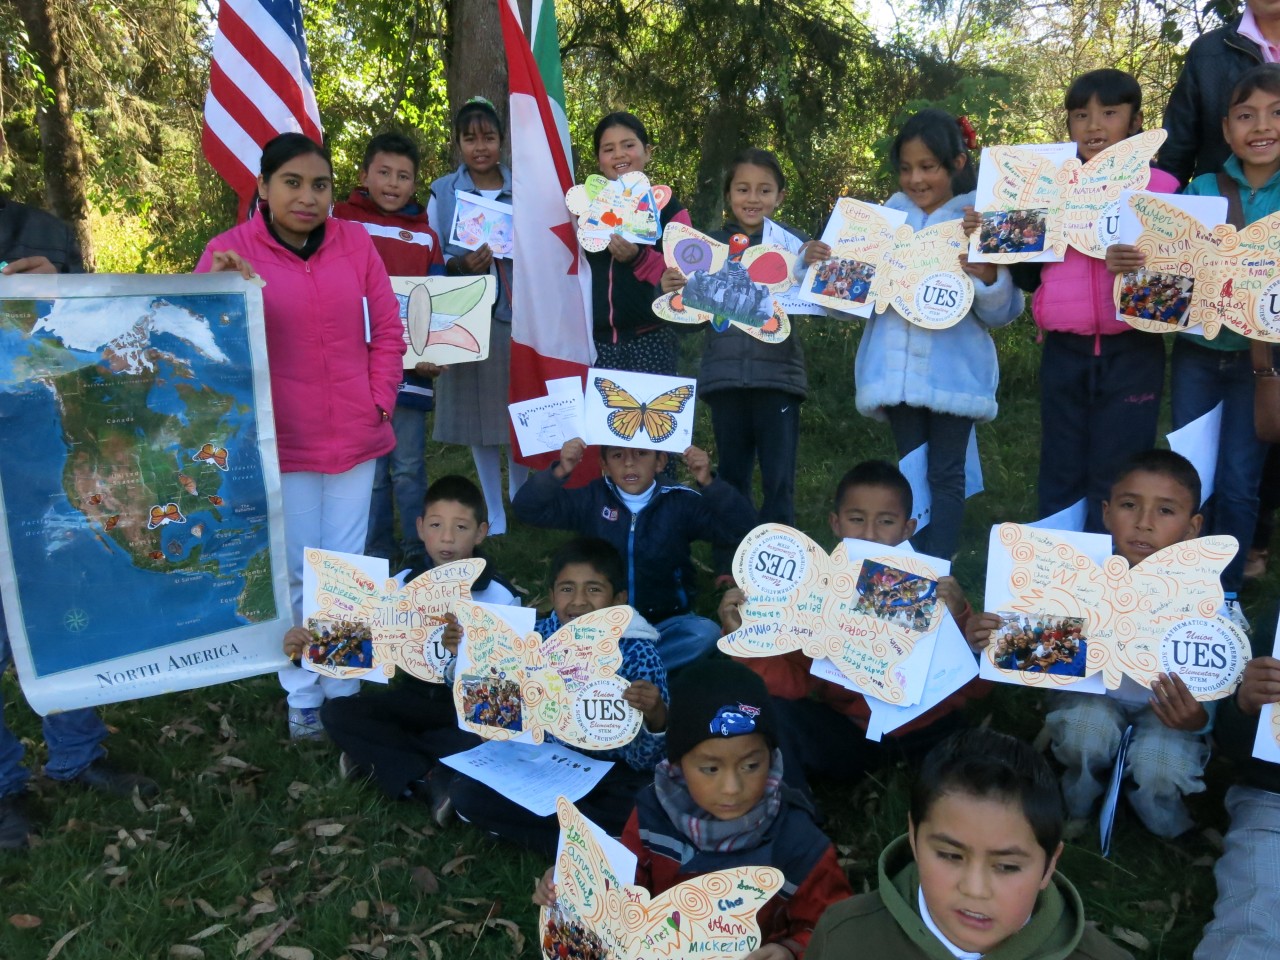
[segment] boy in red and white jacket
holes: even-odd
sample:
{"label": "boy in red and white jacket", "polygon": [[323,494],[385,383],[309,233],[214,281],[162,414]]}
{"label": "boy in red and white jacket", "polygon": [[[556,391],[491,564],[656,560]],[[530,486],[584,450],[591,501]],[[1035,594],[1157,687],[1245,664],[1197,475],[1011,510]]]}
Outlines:
{"label": "boy in red and white jacket", "polygon": [[[333,216],[359,223],[366,229],[390,276],[420,277],[445,273],[440,236],[429,226],[426,208],[415,197],[420,152],[412,140],[400,134],[386,133],[374,137],[367,146],[360,171],[360,188],[352,192],[347,201],[334,204]],[[396,450],[377,461],[365,553],[394,560],[393,495],[402,519],[400,563],[410,567],[420,565],[423,558],[414,523],[420,512],[428,483],[425,465],[426,414],[433,408],[432,377],[441,371],[434,364],[420,363],[406,374],[399,388],[392,424],[396,435]]]}

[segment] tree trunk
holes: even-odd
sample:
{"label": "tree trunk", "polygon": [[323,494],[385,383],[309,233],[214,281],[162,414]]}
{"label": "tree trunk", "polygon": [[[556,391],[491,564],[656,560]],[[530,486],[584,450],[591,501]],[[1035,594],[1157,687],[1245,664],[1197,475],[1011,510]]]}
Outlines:
{"label": "tree trunk", "polygon": [[492,101],[506,130],[508,111],[508,91],[506,63],[498,4],[508,0],[451,0],[448,6],[448,28],[446,77],[451,117],[473,96],[483,96]]}
{"label": "tree trunk", "polygon": [[77,235],[87,268],[92,269],[93,250],[88,221],[87,182],[84,157],[74,119],[68,84],[68,70],[58,30],[50,4],[44,0],[13,0],[27,30],[33,56],[43,73],[46,88],[36,109],[42,152],[42,165],[46,186],[46,202],[51,211],[70,225]]}

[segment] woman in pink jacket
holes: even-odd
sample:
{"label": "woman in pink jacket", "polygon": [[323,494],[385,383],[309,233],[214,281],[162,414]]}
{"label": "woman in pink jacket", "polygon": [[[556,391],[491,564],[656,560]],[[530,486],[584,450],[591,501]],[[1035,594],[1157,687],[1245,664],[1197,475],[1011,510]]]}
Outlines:
{"label": "woman in pink jacket", "polygon": [[[395,447],[390,419],[402,373],[403,336],[398,306],[385,269],[362,225],[330,218],[333,188],[331,163],[326,149],[301,134],[283,134],[266,143],[260,164],[258,215],[209,241],[196,272],[231,270],[262,277],[267,342],[280,467],[293,621],[301,624],[303,550],[308,547],[361,554],[365,541],[375,460]],[[322,736],[318,709],[325,698],[355,694],[359,682],[321,678],[294,665],[279,672],[282,685],[288,693],[290,735],[296,739]]]}

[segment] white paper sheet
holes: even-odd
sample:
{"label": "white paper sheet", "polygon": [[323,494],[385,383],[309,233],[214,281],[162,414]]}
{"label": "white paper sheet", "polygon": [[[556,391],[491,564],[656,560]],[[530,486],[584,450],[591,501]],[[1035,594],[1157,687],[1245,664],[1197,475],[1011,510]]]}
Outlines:
{"label": "white paper sheet", "polygon": [[[998,164],[989,159],[989,148],[983,148],[979,162],[975,206],[980,214],[1008,208],[996,200],[994,191],[1000,175]],[[1014,144],[1018,149],[1045,157],[1059,167],[1077,155],[1077,145],[1073,142],[1045,144]],[[969,259],[974,262],[987,262],[990,258],[979,249],[980,231],[975,230],[970,238]],[[1049,249],[1024,262],[1053,262],[1062,260]]]}
{"label": "white paper sheet", "polygon": [[[600,848],[609,867],[620,881],[625,884],[634,884],[639,859],[625,845],[609,836],[604,830],[579,811],[588,830]],[[556,871],[553,875],[553,882],[558,883],[560,879],[558,868],[565,846],[565,834],[562,828],[558,842],[555,860]],[[565,797],[570,800],[575,798]]]}
{"label": "white paper sheet", "polygon": [[507,741],[488,741],[468,751],[442,758],[441,763],[484,784],[539,816],[555,815],[557,798],[563,796],[573,801],[579,800],[593,789],[613,766],[612,762],[587,756],[557,743],[535,744],[511,740]]}
{"label": "white paper sheet", "polygon": [[522,455],[526,457],[549,452],[558,452],[568,440],[584,435],[582,393],[567,392],[521,401],[508,405],[511,421]]}
{"label": "white paper sheet", "polygon": [[1042,519],[1028,524],[1032,527],[1062,531],[1083,532],[1087,519],[1087,500],[1083,498],[1070,506]]}
{"label": "white paper sheet", "polygon": [[1216,467],[1219,456],[1221,428],[1224,404],[1221,402],[1207,413],[1166,436],[1170,449],[1187,458],[1195,467],[1201,482],[1201,504],[1208,501],[1215,489]]}
{"label": "white paper sheet", "polygon": [[1114,763],[1107,791],[1104,796],[1099,821],[1101,854],[1103,858],[1109,857],[1114,822],[1118,807],[1125,763],[1134,728],[1131,724],[1124,731]]}
{"label": "white paper sheet", "polygon": [[[1008,552],[1001,543],[998,534],[999,526],[994,524],[990,534],[986,584],[983,610],[992,613],[1011,610],[1014,597],[1010,585],[1013,562]],[[1056,532],[1078,550],[1101,565],[1111,555],[1111,539],[1108,535],[1063,531]],[[1054,689],[1085,693],[1104,694],[1106,689],[1103,673],[1068,683],[1055,684]],[[984,679],[1005,683],[1012,682],[983,655],[979,664],[979,675]]]}
{"label": "white paper sheet", "polygon": [[[1280,720],[1276,704],[1265,704],[1261,710],[1252,755],[1256,758],[1274,763],[1280,763]],[[1277,640],[1272,652],[1273,657],[1280,656],[1280,623],[1276,630]]]}
{"label": "white paper sheet", "polygon": [[[584,410],[584,439],[588,445],[622,446],[681,453],[692,443],[695,416],[696,380],[642,373],[591,368],[588,373]],[[647,409],[647,415],[641,416],[642,409]]]}
{"label": "white paper sheet", "polygon": [[882,737],[916,719],[953,694],[978,676],[978,662],[949,611],[944,616],[934,647],[920,701],[913,706],[899,706],[888,704],[874,697],[866,698],[871,714],[868,724],[867,739],[879,741]]}

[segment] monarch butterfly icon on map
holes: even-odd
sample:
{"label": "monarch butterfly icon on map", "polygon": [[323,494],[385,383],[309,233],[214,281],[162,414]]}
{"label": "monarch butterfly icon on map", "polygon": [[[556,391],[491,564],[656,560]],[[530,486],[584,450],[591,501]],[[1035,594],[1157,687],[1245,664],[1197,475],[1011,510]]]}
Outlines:
{"label": "monarch butterfly icon on map", "polygon": [[588,375],[584,409],[585,441],[591,445],[624,446],[681,453],[691,444],[695,411],[696,382],[688,379],[633,372],[592,369]]}

